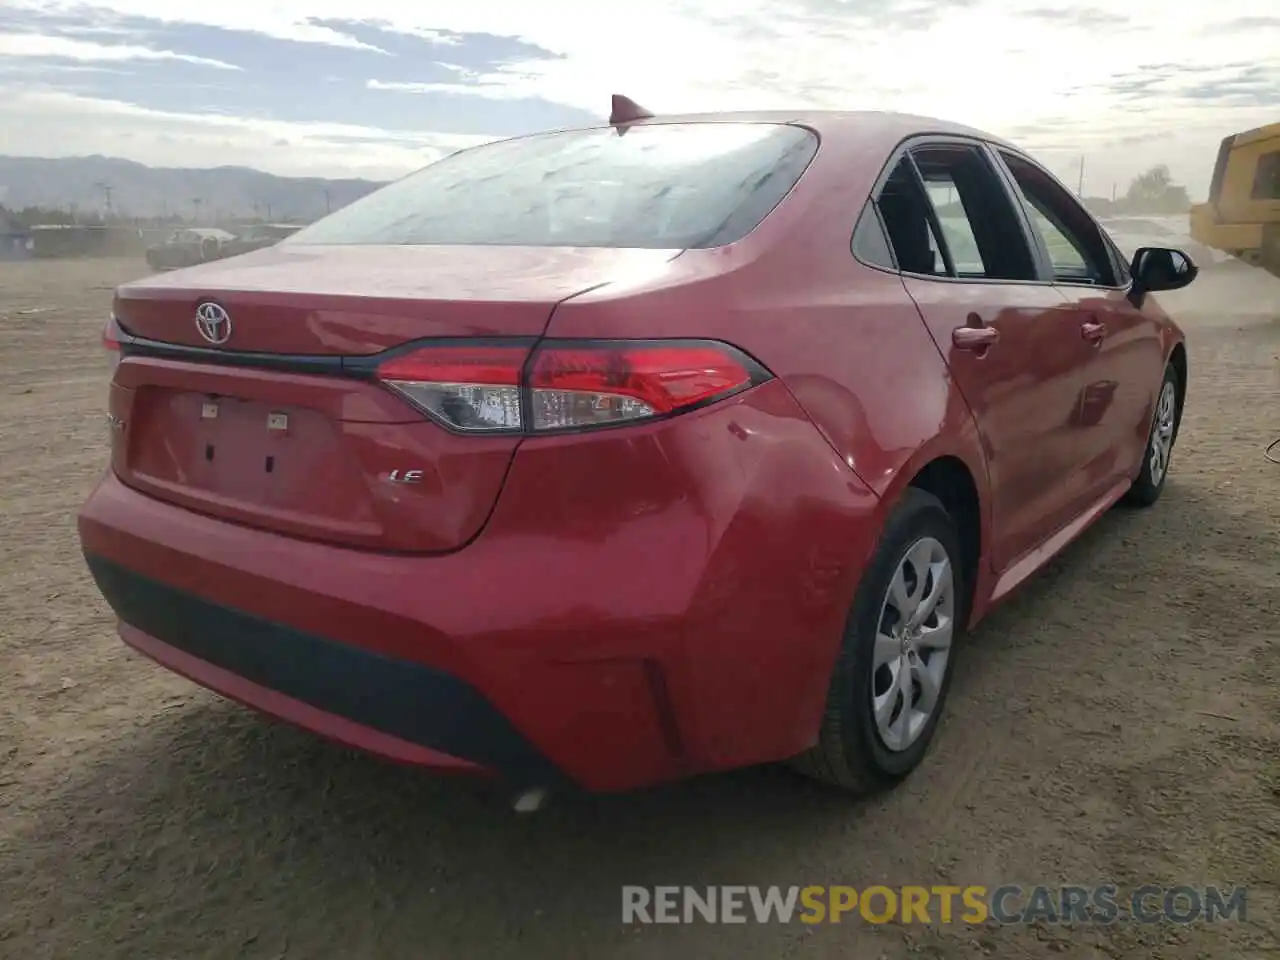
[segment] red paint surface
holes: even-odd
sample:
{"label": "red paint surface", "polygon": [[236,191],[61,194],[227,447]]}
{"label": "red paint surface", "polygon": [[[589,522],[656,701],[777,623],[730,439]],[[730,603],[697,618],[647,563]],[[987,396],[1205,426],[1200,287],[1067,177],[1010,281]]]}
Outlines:
{"label": "red paint surface", "polygon": [[[112,471],[83,508],[79,524],[85,548],[168,584],[305,631],[437,667],[475,685],[552,761],[590,789],[622,789],[701,771],[781,759],[813,743],[844,620],[884,515],[923,466],[945,456],[966,466],[979,492],[982,531],[974,616],[1049,559],[1114,500],[1136,474],[1163,365],[1182,335],[1150,297],[1139,311],[1120,294],[1027,283],[970,284],[907,279],[860,265],[848,252],[851,229],[883,164],[901,138],[922,128],[914,118],[812,118],[823,147],[795,190],[750,236],[723,249],[683,252],[428,248],[275,249],[122,287],[115,308],[133,334],[202,346],[191,319],[198,300],[213,296],[236,317],[236,350],[365,355],[418,337],[705,338],[729,342],[758,359],[776,379],[716,405],[666,421],[561,437],[479,437],[451,435],[372,382],[126,358],[116,372],[110,411],[128,424],[113,450]],[[332,735],[331,724],[165,656],[152,645],[151,655],[213,688]],[[955,347],[953,334],[975,311],[1002,336],[983,356]],[[249,425],[275,410],[289,414],[292,434],[248,442]],[[378,476],[392,469],[423,469],[428,481],[413,490],[386,485]],[[219,427],[198,419],[206,395],[229,397]],[[1099,320],[1109,333],[1099,346],[1073,331]],[[276,452],[270,476],[259,465]]]}

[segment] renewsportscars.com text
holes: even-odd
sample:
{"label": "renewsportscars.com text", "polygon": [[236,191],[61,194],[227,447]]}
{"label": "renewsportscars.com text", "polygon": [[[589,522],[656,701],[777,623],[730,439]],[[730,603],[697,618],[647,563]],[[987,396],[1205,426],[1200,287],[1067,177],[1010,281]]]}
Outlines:
{"label": "renewsportscars.com text", "polygon": [[909,924],[954,923],[973,925],[994,921],[1001,924],[1107,924],[1121,922],[1185,924],[1247,919],[1247,888],[1231,888],[1145,885],[1123,893],[1116,885],[1085,886],[932,886],[887,887],[815,886],[622,887],[622,920],[629,924],[752,923],[838,923],[842,921]]}

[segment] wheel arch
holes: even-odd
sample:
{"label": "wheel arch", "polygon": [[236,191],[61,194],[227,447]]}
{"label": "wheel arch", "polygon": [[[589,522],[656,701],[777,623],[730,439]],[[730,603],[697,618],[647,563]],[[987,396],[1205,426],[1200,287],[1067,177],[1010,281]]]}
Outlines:
{"label": "wheel arch", "polygon": [[[901,564],[901,559],[883,550],[911,544],[910,529],[886,524],[896,511],[908,504],[922,505],[918,495],[925,492],[940,501],[954,520],[962,556],[956,562],[962,583],[956,611],[959,626],[973,621],[973,599],[979,587],[985,547],[984,520],[987,500],[980,491],[981,478],[986,476],[985,468],[976,472],[967,458],[955,451],[922,453],[910,461],[913,467],[896,474],[888,489],[892,494],[881,499],[882,522],[876,552],[868,571],[878,579],[886,575],[885,558]],[[845,699],[851,677],[864,676],[872,682],[857,648],[864,646],[856,638],[867,637],[866,613],[875,611],[860,584],[837,658],[832,666],[825,707],[808,750],[790,759],[790,764],[801,773],[841,787],[863,793],[881,789],[909,774],[911,767],[896,771],[882,767],[870,772],[877,762],[867,759],[876,753],[849,724],[856,723],[860,708]]]}
{"label": "wheel arch", "polygon": [[969,622],[973,622],[982,605],[980,599],[990,583],[987,560],[993,540],[993,514],[986,458],[976,427],[971,418],[956,443],[944,434],[919,448],[901,467],[881,492],[883,516],[894,508],[908,488],[921,489],[937,497],[956,521],[962,548]]}
{"label": "wheel arch", "polygon": [[1169,353],[1168,363],[1172,366],[1178,379],[1179,399],[1179,414],[1186,397],[1188,381],[1188,370],[1187,353],[1184,341],[1179,340],[1172,347]]}
{"label": "wheel arch", "polygon": [[922,490],[938,498],[955,522],[962,555],[966,618],[971,614],[988,538],[985,533],[984,500],[980,493],[977,481],[971,469],[963,459],[954,455],[942,455],[930,460],[917,470],[906,487]]}

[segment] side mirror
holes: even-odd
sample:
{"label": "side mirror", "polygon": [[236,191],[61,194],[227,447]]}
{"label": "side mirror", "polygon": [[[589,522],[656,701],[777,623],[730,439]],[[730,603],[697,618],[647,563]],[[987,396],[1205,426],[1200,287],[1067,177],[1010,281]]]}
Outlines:
{"label": "side mirror", "polygon": [[1140,247],[1134,254],[1130,269],[1134,281],[1129,298],[1138,306],[1147,293],[1177,290],[1184,288],[1193,282],[1198,275],[1198,268],[1188,254],[1176,249],[1153,247]]}

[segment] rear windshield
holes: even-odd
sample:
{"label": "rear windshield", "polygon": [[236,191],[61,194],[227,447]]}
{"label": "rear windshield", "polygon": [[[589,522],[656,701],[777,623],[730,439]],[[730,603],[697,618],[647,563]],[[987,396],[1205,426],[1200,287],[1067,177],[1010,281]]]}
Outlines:
{"label": "rear windshield", "polygon": [[285,244],[500,245],[702,249],[734,242],[753,230],[795,184],[817,150],[817,136],[800,127],[779,124],[714,122],[639,126],[621,132],[608,128],[551,133],[488,144],[452,155],[356,201],[292,235]]}

